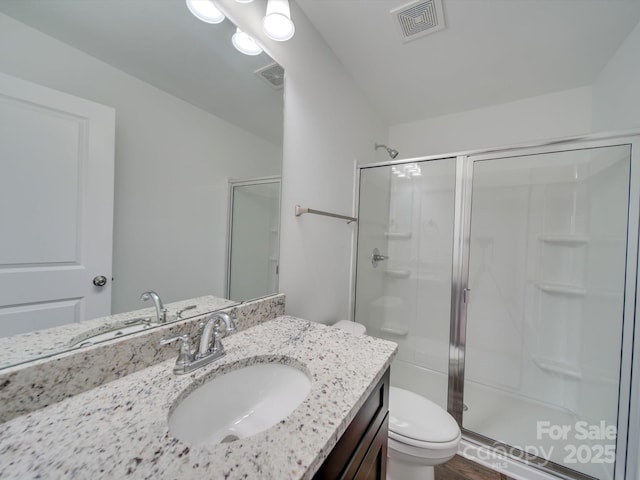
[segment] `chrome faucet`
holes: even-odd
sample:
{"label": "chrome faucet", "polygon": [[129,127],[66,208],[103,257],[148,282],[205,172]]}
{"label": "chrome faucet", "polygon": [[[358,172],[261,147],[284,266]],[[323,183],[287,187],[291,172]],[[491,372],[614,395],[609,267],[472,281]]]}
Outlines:
{"label": "chrome faucet", "polygon": [[[181,341],[180,353],[177,359],[173,370],[175,374],[184,374],[189,373],[200,367],[205,365],[225,355],[224,347],[221,342],[221,338],[236,330],[236,325],[232,317],[226,313],[222,312],[216,312],[206,319],[202,325],[198,349],[192,353],[190,338],[186,335],[180,335],[173,337],[160,339],[161,345],[165,345],[174,341]],[[221,328],[223,322],[225,329],[224,334],[221,333]]]}
{"label": "chrome faucet", "polygon": [[156,311],[157,319],[158,323],[166,323],[167,319],[167,310],[164,306],[158,294],[154,291],[144,291],[140,297],[140,300],[145,301],[152,300],[154,304]]}
{"label": "chrome faucet", "polygon": [[222,338],[220,332],[220,322],[223,321],[225,325],[225,336],[237,329],[235,323],[229,314],[222,312],[216,312],[208,318],[206,323],[202,328],[199,346],[198,356],[203,357],[211,353],[220,351],[224,354],[224,348],[220,340]]}

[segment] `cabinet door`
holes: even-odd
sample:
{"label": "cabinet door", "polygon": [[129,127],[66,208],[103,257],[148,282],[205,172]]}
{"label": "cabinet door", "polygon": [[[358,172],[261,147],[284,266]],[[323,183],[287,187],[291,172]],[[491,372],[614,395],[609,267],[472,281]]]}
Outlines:
{"label": "cabinet door", "polygon": [[[389,380],[390,372],[388,368],[385,374],[376,386],[358,413],[314,477],[314,480],[348,480],[356,478],[363,462],[373,444],[377,441],[384,442],[383,450],[385,455],[381,479],[385,479],[386,469],[387,419],[389,400]],[[377,438],[383,429],[385,433]]]}
{"label": "cabinet door", "polygon": [[352,480],[385,480],[386,476],[387,463],[388,425],[388,413],[383,423],[368,450],[363,460],[357,473]]}

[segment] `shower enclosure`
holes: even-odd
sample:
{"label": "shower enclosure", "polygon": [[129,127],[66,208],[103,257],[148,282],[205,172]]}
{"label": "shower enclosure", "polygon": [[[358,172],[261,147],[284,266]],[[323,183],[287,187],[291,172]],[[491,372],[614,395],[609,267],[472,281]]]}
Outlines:
{"label": "shower enclosure", "polygon": [[400,350],[392,367],[392,383],[420,394],[447,408],[460,424],[465,438],[460,452],[506,473],[571,478],[623,479],[638,469],[637,392],[632,390],[633,346],[637,272],[640,165],[638,136],[571,139],[547,145],[359,166],[359,194],[354,316],[373,335],[398,342]]}

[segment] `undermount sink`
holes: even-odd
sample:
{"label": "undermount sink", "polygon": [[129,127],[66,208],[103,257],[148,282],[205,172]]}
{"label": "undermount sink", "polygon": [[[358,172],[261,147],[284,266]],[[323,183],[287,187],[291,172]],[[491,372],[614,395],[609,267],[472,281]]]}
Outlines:
{"label": "undermount sink", "polygon": [[212,379],[196,389],[179,402],[177,406],[169,416],[169,430],[177,438],[185,442],[199,444],[215,444],[228,442],[254,435],[271,427],[287,417],[305,399],[311,388],[311,382],[308,376],[297,368],[288,365],[276,363],[259,363],[238,369]]}

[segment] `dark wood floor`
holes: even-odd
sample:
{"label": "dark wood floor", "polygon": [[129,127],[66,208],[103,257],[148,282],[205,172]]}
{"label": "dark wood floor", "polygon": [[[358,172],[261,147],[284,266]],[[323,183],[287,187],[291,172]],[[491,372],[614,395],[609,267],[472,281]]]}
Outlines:
{"label": "dark wood floor", "polygon": [[501,473],[489,469],[481,465],[466,459],[457,454],[453,459],[446,463],[435,467],[435,480],[511,480],[511,478]]}

